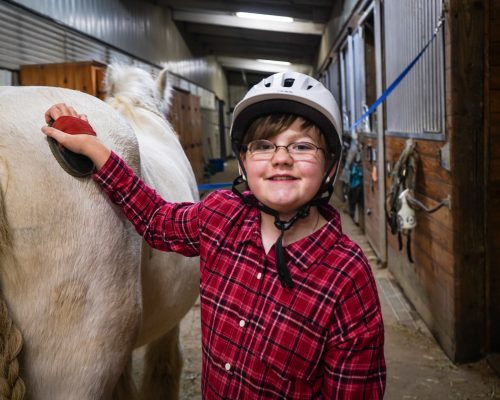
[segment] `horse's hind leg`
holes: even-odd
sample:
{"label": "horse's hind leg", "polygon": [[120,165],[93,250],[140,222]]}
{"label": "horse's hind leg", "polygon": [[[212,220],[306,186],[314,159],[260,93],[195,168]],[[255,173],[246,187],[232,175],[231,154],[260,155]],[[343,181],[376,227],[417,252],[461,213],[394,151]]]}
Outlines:
{"label": "horse's hind leg", "polygon": [[180,383],[183,361],[179,338],[179,325],[177,325],[162,337],[148,345],[144,359],[144,375],[142,384],[141,395],[143,400],[154,400],[158,399],[167,400],[175,400],[179,399]]}
{"label": "horse's hind leg", "polygon": [[119,379],[117,384],[113,392],[112,400],[138,400],[139,398],[135,384],[132,378],[132,365],[131,361],[129,361],[126,368],[123,372]]}

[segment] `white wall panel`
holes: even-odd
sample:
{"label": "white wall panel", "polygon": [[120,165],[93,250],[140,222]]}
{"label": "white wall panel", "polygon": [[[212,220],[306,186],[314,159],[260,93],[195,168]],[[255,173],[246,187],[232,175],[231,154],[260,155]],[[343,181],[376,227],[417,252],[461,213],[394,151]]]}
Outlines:
{"label": "white wall panel", "polygon": [[12,72],[7,70],[1,70],[0,68],[0,86],[8,86],[12,85],[13,82],[12,81],[13,79]]}

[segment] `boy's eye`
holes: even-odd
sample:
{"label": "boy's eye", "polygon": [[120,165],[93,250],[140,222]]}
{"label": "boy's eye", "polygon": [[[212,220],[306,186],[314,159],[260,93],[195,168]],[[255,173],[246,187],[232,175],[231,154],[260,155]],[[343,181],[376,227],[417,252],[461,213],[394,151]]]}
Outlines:
{"label": "boy's eye", "polygon": [[256,152],[261,152],[274,151],[275,147],[275,146],[272,142],[265,140],[259,140],[252,142],[248,145],[248,149],[251,153]]}
{"label": "boy's eye", "polygon": [[291,151],[298,152],[307,152],[316,151],[317,147],[313,144],[308,142],[295,142],[297,143],[293,143],[289,146],[291,147]]}

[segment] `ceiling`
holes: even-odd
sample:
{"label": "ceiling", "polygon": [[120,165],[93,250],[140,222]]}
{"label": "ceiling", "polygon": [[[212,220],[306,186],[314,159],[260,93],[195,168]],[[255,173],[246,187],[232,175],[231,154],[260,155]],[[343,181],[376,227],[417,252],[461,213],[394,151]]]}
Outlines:
{"label": "ceiling", "polygon": [[[201,57],[211,55],[216,56],[226,73],[229,84],[245,85],[250,86],[271,73],[280,71],[285,68],[305,72],[311,72],[317,56],[323,29],[331,16],[334,0],[256,0],[252,1],[240,0],[152,0],[157,5],[169,7],[172,11],[172,17],[194,57]],[[252,19],[238,18],[235,12],[244,12],[285,16],[294,18],[294,22],[257,21]],[[284,67],[255,61],[258,59],[288,61],[292,65]]]}

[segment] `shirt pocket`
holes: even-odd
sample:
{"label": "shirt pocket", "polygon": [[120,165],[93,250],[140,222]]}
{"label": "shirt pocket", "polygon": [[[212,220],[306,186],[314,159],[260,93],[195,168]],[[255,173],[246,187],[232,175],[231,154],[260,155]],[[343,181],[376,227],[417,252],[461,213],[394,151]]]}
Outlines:
{"label": "shirt pocket", "polygon": [[270,319],[264,329],[259,350],[259,358],[279,375],[283,380],[310,380],[318,375],[326,340],[326,329],[295,311],[285,307],[278,305],[273,311]]}

